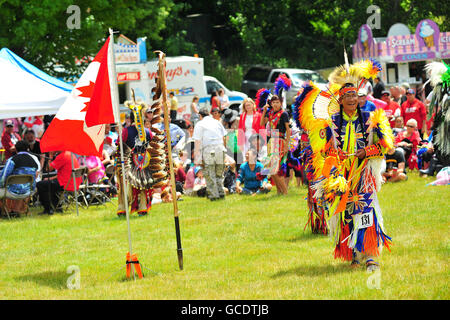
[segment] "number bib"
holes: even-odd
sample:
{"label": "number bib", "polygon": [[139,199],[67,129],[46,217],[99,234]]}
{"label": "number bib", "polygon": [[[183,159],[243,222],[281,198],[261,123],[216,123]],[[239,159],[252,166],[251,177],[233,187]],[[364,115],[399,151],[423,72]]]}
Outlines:
{"label": "number bib", "polygon": [[356,215],[356,217],[355,217],[357,222],[356,225],[361,229],[368,228],[366,227],[371,227],[373,224],[373,213],[372,211],[370,212]]}

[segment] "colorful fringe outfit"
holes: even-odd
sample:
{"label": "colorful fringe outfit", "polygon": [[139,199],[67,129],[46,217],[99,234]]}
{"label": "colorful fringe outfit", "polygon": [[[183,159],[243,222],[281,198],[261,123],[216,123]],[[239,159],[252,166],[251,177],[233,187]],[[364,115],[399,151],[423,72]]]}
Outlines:
{"label": "colorful fringe outfit", "polygon": [[[308,132],[310,147],[304,150],[303,158],[307,165],[307,172],[310,179],[309,191],[310,219],[318,218],[323,221],[320,227],[326,226],[335,245],[334,257],[359,263],[364,259],[368,262],[380,255],[383,245],[389,249],[391,238],[386,235],[377,195],[382,183],[381,166],[384,154],[393,146],[393,135],[383,109],[378,109],[371,113],[362,111],[358,106],[354,114],[350,116],[343,112],[342,97],[349,92],[356,93],[365,80],[376,75],[382,69],[375,60],[365,60],[355,64],[338,67],[330,76],[328,91],[322,91],[311,82],[301,88],[296,99],[294,117],[298,125]],[[355,154],[361,149],[365,150],[366,157],[360,160]],[[323,220],[328,215],[327,223]],[[315,217],[310,211],[314,211]]]}
{"label": "colorful fringe outfit", "polygon": [[[162,133],[155,128],[152,128],[153,133],[143,127],[143,118],[142,114],[147,110],[148,106],[144,103],[138,103],[127,101],[124,103],[133,113],[135,121],[132,126],[124,128],[122,133],[124,156],[125,179],[128,186],[128,195],[127,193],[128,204],[131,208],[131,213],[137,212],[141,216],[146,215],[151,208],[153,189],[162,187],[167,185],[167,173],[165,170],[164,144],[160,142],[163,140]],[[124,189],[122,175],[122,167],[120,163],[120,157],[116,155],[116,161],[115,166],[118,185],[118,203],[117,216],[125,215],[125,204],[122,190]],[[160,121],[161,104],[159,102],[153,104],[151,108],[154,116],[151,123],[156,123]]]}

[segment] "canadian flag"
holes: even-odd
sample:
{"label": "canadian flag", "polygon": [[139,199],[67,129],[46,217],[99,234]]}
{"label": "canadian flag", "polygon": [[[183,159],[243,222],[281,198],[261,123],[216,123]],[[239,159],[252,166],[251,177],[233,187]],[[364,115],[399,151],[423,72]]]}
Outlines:
{"label": "canadian flag", "polygon": [[54,151],[70,151],[80,155],[94,155],[101,156],[104,138],[104,124],[116,122],[113,109],[111,89],[115,84],[115,79],[109,67],[114,62],[110,45],[111,37],[109,37],[101,49],[82,75],[69,96],[60,108],[41,139],[41,148],[42,152]]}

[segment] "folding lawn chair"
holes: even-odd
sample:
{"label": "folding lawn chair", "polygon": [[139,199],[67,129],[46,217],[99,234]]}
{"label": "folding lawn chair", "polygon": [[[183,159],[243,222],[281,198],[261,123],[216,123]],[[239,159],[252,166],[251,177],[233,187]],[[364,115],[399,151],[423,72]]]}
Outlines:
{"label": "folding lawn chair", "polygon": [[[87,167],[80,167],[73,170],[75,176],[75,180],[77,178],[82,178],[82,182],[79,186],[77,193],[77,200],[75,197],[75,191],[71,191],[67,190],[70,184],[73,184],[73,174],[71,177],[65,187],[63,192],[59,194],[59,199],[57,207],[58,208],[62,208],[63,210],[68,208],[77,201],[79,203],[80,197],[82,202],[81,204],[88,207],[88,202],[86,198],[87,186],[86,181],[88,169]],[[55,210],[56,208],[52,208]]]}
{"label": "folding lawn chair", "polygon": [[[33,175],[11,175],[7,177],[6,182],[4,188],[0,188],[0,198],[2,201],[2,209],[6,214],[9,219],[11,219],[9,211],[6,205],[6,199],[17,200],[24,200],[26,203],[26,207],[27,209],[26,214],[28,214],[29,210],[28,204],[30,199],[36,191],[32,189],[34,179]],[[26,194],[20,195],[15,194],[8,191],[8,186],[15,184],[30,184],[30,192]]]}

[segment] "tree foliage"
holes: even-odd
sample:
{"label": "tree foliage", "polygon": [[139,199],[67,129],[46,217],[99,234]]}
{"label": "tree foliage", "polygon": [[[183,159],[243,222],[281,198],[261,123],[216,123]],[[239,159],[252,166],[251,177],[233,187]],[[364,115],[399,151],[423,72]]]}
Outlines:
{"label": "tree foliage", "polygon": [[[74,57],[80,58],[95,55],[108,34],[108,27],[120,31],[131,39],[146,36],[149,56],[151,50],[161,49],[169,55],[192,55],[196,52],[205,58],[205,67],[209,69],[215,67],[206,62],[210,57],[212,62],[218,58],[222,70],[228,70],[226,66],[239,65],[242,74],[242,67],[257,63],[283,67],[301,67],[314,69],[334,66],[343,62],[343,43],[351,57],[351,46],[356,40],[359,27],[366,22],[370,15],[366,10],[371,5],[376,4],[381,10],[381,28],[373,31],[375,37],[385,37],[391,25],[398,22],[408,25],[412,31],[420,20],[430,18],[437,22],[442,31],[450,31],[448,15],[450,11],[450,2],[433,0],[334,0],[277,0],[192,0],[187,2],[180,0],[39,0],[0,0],[0,47],[7,47],[28,61],[50,73],[55,74],[55,65],[60,65],[67,75],[79,74],[85,65],[76,65]],[[216,41],[222,44],[216,49],[213,44],[200,41],[193,43],[190,39],[188,14],[209,14],[211,24],[208,28],[219,25],[227,32]],[[66,23],[70,15],[65,11],[73,3],[81,8],[81,29],[69,29]]]}
{"label": "tree foliage", "polygon": [[[75,59],[95,55],[108,35],[108,28],[119,31],[134,40],[139,36],[147,36],[148,43],[161,40],[160,32],[164,29],[171,10],[174,5],[172,0],[129,0],[125,1],[119,0],[42,0],[38,1],[28,0],[0,0],[0,20],[2,24],[0,31],[0,47],[7,47],[18,55],[31,62],[39,68],[43,69],[51,74],[59,75],[54,66],[59,66],[65,76],[77,75],[85,68],[86,64],[76,65]],[[66,9],[73,4],[79,6],[81,12],[80,21],[80,29],[69,29],[66,22],[71,15]]]}
{"label": "tree foliage", "polygon": [[450,22],[447,17],[450,10],[450,3],[446,1],[396,0],[338,0],[334,1],[324,0],[311,1],[307,0],[233,0],[209,2],[210,1],[195,1],[187,13],[195,12],[209,14],[213,19],[213,24],[220,24],[231,25],[234,32],[224,41],[228,41],[227,45],[236,49],[235,60],[241,63],[261,63],[274,65],[287,62],[289,66],[296,67],[319,68],[333,66],[343,62],[343,44],[345,44],[348,53],[352,52],[350,46],[355,43],[359,27],[367,21],[371,14],[366,11],[369,6],[374,5],[380,7],[381,21],[381,28],[373,31],[375,37],[383,37],[387,35],[389,29],[393,24],[398,22],[406,24],[413,31],[420,20],[430,18],[437,22],[442,31],[450,31]]}

